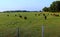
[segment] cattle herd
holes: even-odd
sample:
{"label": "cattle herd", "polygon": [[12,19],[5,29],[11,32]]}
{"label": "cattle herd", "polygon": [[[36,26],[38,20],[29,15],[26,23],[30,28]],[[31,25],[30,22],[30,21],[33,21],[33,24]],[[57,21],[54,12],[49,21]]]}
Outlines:
{"label": "cattle herd", "polygon": [[28,16],[25,16],[19,15],[20,18],[24,18],[26,21],[27,17]]}
{"label": "cattle herd", "polygon": [[59,16],[59,14],[50,14],[53,16]]}
{"label": "cattle herd", "polygon": [[[58,16],[59,16],[59,14],[53,13],[49,14],[49,12],[47,15]],[[40,16],[41,12],[40,14],[35,14],[35,16]],[[41,15],[46,16],[46,14],[42,13],[44,14]]]}
{"label": "cattle herd", "polygon": [[55,13],[48,14],[50,13],[47,14],[43,13],[38,13],[40,14],[35,14],[35,16],[40,16],[42,14],[43,15],[45,20],[46,20],[48,15],[59,17],[59,14]]}
{"label": "cattle herd", "polygon": [[[40,14],[35,14],[35,16],[40,16],[42,14],[46,20],[47,18],[46,14],[42,13],[38,13]],[[27,20],[27,16],[23,16],[19,14],[19,16],[15,14],[15,16],[17,16],[21,18],[25,18],[23,19]],[[53,13],[49,14],[48,12],[48,15],[55,16],[56,16],[56,17],[60,15],[58,14]],[[9,16],[8,14],[7,16]]]}

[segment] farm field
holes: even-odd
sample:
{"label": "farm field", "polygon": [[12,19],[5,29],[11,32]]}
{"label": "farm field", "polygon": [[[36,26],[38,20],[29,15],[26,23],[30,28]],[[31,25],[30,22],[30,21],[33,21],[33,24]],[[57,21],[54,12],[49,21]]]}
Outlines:
{"label": "farm field", "polygon": [[[50,15],[53,13],[45,12],[47,13],[44,12],[45,15],[46,13],[47,19],[46,21],[44,18],[43,13],[38,12],[20,12],[14,13],[10,12],[12,13],[0,13],[0,37],[17,37],[17,28],[19,28],[19,37],[42,37],[42,25],[44,25],[44,37],[60,37],[60,16],[54,16]],[[27,18],[28,19],[24,19],[25,15]],[[22,18],[19,17],[21,14]],[[60,15],[60,13],[55,13],[58,14]],[[38,15],[39,13],[41,15]],[[37,15],[35,15],[36,13]],[[48,16],[48,14],[49,14],[49,15]],[[15,15],[16,15],[16,16],[15,17]]]}

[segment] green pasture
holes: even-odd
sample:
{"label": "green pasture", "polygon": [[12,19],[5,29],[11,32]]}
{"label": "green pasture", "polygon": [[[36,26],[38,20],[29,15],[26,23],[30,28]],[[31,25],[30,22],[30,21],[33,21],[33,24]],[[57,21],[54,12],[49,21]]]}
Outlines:
{"label": "green pasture", "polygon": [[[60,16],[54,16],[50,15],[53,14],[48,12],[44,13],[44,14],[46,14],[47,18],[47,20],[45,20],[43,14],[43,13],[37,12],[18,12],[14,13],[0,13],[0,37],[17,37],[17,29],[19,26],[19,31],[20,35],[18,36],[23,37],[42,37],[42,33],[41,35],[42,31],[42,25],[44,25],[44,37],[60,37]],[[26,15],[27,19],[25,20],[24,18]],[[18,17],[21,15],[22,15],[22,18]],[[55,13],[58,14],[60,15],[60,13]],[[37,15],[40,14],[40,16]],[[36,16],[34,15],[37,14]],[[49,15],[48,16],[48,14],[49,14]],[[8,15],[10,16],[7,16]],[[18,16],[15,16],[16,15]]]}

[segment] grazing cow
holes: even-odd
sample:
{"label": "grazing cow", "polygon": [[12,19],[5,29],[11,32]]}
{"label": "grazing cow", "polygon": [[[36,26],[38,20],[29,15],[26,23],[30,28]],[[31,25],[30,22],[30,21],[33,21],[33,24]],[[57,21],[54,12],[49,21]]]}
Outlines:
{"label": "grazing cow", "polygon": [[52,14],[51,13],[51,15],[52,15]]}
{"label": "grazing cow", "polygon": [[42,15],[45,16],[45,14]]}
{"label": "grazing cow", "polygon": [[22,18],[21,14],[19,17]]}
{"label": "grazing cow", "polygon": [[55,16],[55,14],[50,14],[53,16]]}
{"label": "grazing cow", "polygon": [[27,18],[25,15],[24,19],[26,20]]}
{"label": "grazing cow", "polygon": [[37,16],[37,14],[34,15]]}
{"label": "grazing cow", "polygon": [[44,13],[43,15],[45,20],[47,19],[47,17]]}
{"label": "grazing cow", "polygon": [[56,14],[53,14],[54,17]]}
{"label": "grazing cow", "polygon": [[59,14],[51,14],[54,16],[59,16]]}
{"label": "grazing cow", "polygon": [[16,13],[15,16],[17,16]]}
{"label": "grazing cow", "polygon": [[55,14],[55,16],[60,16],[57,14]]}
{"label": "grazing cow", "polygon": [[9,16],[8,14],[7,16]]}
{"label": "grazing cow", "polygon": [[47,19],[47,16],[44,16],[45,20]]}

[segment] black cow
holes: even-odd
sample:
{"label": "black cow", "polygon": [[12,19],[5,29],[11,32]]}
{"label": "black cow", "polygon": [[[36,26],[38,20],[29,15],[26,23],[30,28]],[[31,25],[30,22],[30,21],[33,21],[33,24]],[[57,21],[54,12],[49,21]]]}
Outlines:
{"label": "black cow", "polygon": [[42,15],[45,16],[45,14]]}
{"label": "black cow", "polygon": [[26,20],[27,18],[25,15],[24,19]]}
{"label": "black cow", "polygon": [[8,14],[7,16],[9,16]]}
{"label": "black cow", "polygon": [[60,16],[57,14],[55,14],[55,16]]}
{"label": "black cow", "polygon": [[37,16],[37,14],[34,15]]}
{"label": "black cow", "polygon": [[17,16],[16,13],[15,16]]}
{"label": "black cow", "polygon": [[22,18],[21,14],[19,17]]}
{"label": "black cow", "polygon": [[45,20],[47,19],[47,16],[44,16]]}

